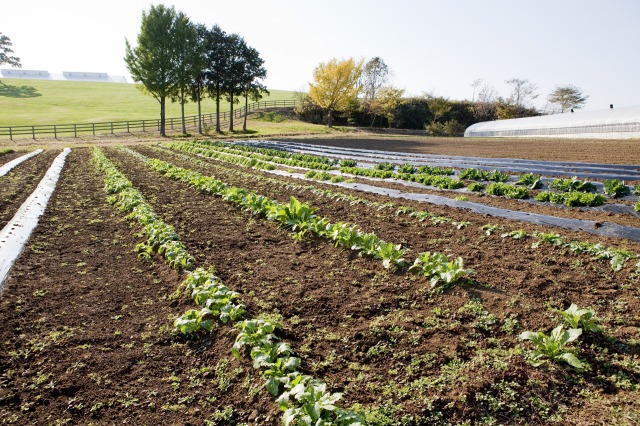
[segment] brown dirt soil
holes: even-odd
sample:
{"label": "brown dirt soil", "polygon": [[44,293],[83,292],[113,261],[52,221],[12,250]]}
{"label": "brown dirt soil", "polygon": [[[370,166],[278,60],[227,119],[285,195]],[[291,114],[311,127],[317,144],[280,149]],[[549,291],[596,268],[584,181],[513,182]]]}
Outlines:
{"label": "brown dirt soil", "polygon": [[[476,280],[480,285],[455,289],[440,296],[430,296],[424,291],[427,285],[421,278],[390,273],[371,260],[359,258],[315,240],[300,244],[287,240],[286,233],[259,219],[245,218],[235,230],[231,225],[219,231],[212,226],[222,207],[218,208],[214,222],[191,209],[202,196],[195,191],[181,201],[184,185],[150,178],[140,162],[110,150],[138,186],[161,206],[180,205],[163,214],[182,217],[181,235],[190,230],[200,242],[224,239],[244,230],[248,239],[231,259],[216,250],[208,254],[227,284],[241,292],[251,306],[282,314],[286,324],[284,335],[305,358],[305,367],[344,393],[347,402],[383,406],[385,401],[402,407],[401,413],[429,423],[436,420],[429,406],[450,419],[476,419],[493,414],[514,423],[513,413],[490,411],[478,394],[500,392],[495,385],[522,387],[523,407],[529,422],[545,423],[548,419],[532,405],[541,388],[527,386],[520,379],[534,376],[544,388],[554,389],[545,401],[551,411],[570,410],[567,422],[588,423],[589,418],[582,418],[566,397],[580,391],[556,376],[562,369],[548,375],[532,368],[518,355],[515,337],[509,326],[515,318],[521,329],[548,330],[554,316],[546,309],[550,305],[565,308],[571,301],[581,306],[598,306],[598,314],[610,318],[606,301],[614,294],[617,302],[624,300],[631,314],[638,302],[637,292],[621,282],[638,283],[632,267],[613,275],[608,265],[582,256],[572,256],[550,247],[535,251],[526,243],[482,234],[475,226],[460,230],[429,225],[393,214],[321,198],[298,191],[234,176],[233,169],[181,162],[186,166],[224,176],[224,180],[286,201],[292,194],[310,203],[333,221],[349,220],[389,241],[402,242],[415,254],[428,249],[462,257],[467,265],[477,270]],[[618,315],[609,326],[616,330],[613,335],[630,358],[638,357],[638,349],[633,343],[637,337],[638,321],[630,328],[615,325],[618,320],[630,325]],[[605,366],[596,363],[593,373],[577,381],[600,395],[612,388],[602,382]],[[263,251],[253,239],[257,228],[259,237],[269,234],[278,250]],[[591,359],[609,346],[596,338],[592,354],[583,354]],[[143,153],[169,159],[172,155],[142,148]],[[198,253],[197,244],[184,237],[188,247]],[[447,365],[463,378],[450,378]],[[505,361],[505,371],[489,366]],[[589,293],[576,283],[589,283]],[[237,249],[237,236],[232,243],[223,243]],[[639,372],[627,371],[636,378]],[[171,162],[180,165],[178,157]],[[627,404],[631,395],[623,397]],[[445,208],[444,213],[456,213]]]}
{"label": "brown dirt soil", "polygon": [[107,203],[102,181],[94,167],[88,150],[74,150],[69,156],[56,191],[28,246],[13,268],[0,298],[1,337],[0,364],[0,415],[3,424],[39,425],[60,424],[122,424],[195,425],[221,415],[228,406],[233,408],[233,418],[262,420],[278,412],[271,399],[250,390],[261,385],[248,362],[239,363],[229,352],[237,333],[230,326],[220,326],[207,338],[193,342],[174,337],[170,332],[172,319],[194,306],[190,300],[170,301],[166,297],[177,288],[182,278],[161,262],[148,264],[138,261],[133,249],[140,240],[133,229]]}
{"label": "brown dirt soil", "polygon": [[[303,359],[303,371],[327,382],[331,390],[344,392],[344,406],[359,404],[369,410],[371,424],[445,424],[490,422],[502,424],[632,424],[640,422],[639,384],[640,378],[640,278],[632,261],[616,273],[605,263],[549,245],[533,250],[530,239],[522,241],[485,234],[478,227],[495,219],[450,208],[406,202],[401,204],[474,224],[459,230],[450,223],[435,225],[368,204],[355,205],[288,185],[289,179],[266,180],[260,173],[211,161],[201,162],[160,150],[140,147],[139,152],[209,174],[286,202],[292,195],[311,204],[332,221],[347,221],[411,250],[408,260],[427,250],[463,257],[466,266],[477,270],[473,283],[430,295],[426,280],[403,269],[394,272],[384,269],[379,261],[354,254],[327,241],[309,237],[299,242],[273,223],[237,210],[218,197],[204,195],[182,183],[164,178],[133,157],[111,147],[105,152],[143,194],[163,220],[174,226],[199,266],[213,266],[226,285],[241,293],[250,317],[262,313],[281,316],[285,328],[279,333]],[[188,342],[169,333],[172,319],[194,305],[184,297],[172,302],[168,298],[182,278],[158,259],[151,263],[139,262],[133,249],[142,238],[105,200],[101,179],[91,162],[89,150],[73,150],[51,203],[26,250],[13,269],[1,295],[0,410],[3,420],[17,424],[87,423],[202,424],[207,419],[218,424],[282,424],[276,403],[267,396],[249,362],[235,360],[229,353],[235,334],[230,326],[219,326],[209,336]],[[524,330],[548,331],[559,323],[559,315],[549,308],[565,309],[570,303],[594,307],[606,330],[605,336],[587,333],[580,337],[580,358],[591,366],[580,374],[560,362],[534,367],[525,359],[531,345],[518,342],[517,335]],[[561,232],[568,239],[595,241],[640,252],[640,245],[574,232]],[[510,221],[500,221],[506,229],[557,231]],[[380,203],[398,200],[343,189],[339,191]],[[228,406],[232,420],[220,420]]]}

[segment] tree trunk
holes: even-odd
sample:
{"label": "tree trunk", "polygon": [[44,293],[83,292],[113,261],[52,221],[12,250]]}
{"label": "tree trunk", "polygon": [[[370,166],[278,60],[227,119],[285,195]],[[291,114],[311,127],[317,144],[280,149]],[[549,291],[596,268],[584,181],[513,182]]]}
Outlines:
{"label": "tree trunk", "polygon": [[243,128],[243,132],[245,133],[247,132],[246,123],[247,125],[248,107],[248,91],[245,95],[245,102],[244,113]]}
{"label": "tree trunk", "polygon": [[233,126],[234,111],[233,109],[234,101],[233,92],[231,92],[230,95],[230,107],[229,126],[229,132],[233,132],[234,131]]}
{"label": "tree trunk", "polygon": [[197,102],[198,108],[198,128],[199,134],[203,134],[202,126],[202,122],[201,103],[200,94],[198,94],[198,98]]}
{"label": "tree trunk", "polygon": [[220,124],[220,86],[218,83],[216,86],[216,133],[221,133]]}
{"label": "tree trunk", "polygon": [[332,127],[333,119],[333,110],[331,109],[329,109],[328,114],[328,127],[330,128]]}
{"label": "tree trunk", "polygon": [[182,133],[186,135],[186,130],[185,113],[184,108],[185,102],[184,89],[181,89],[181,113],[182,129]]}
{"label": "tree trunk", "polygon": [[162,95],[160,98],[160,106],[161,110],[160,115],[160,135],[163,137],[167,136],[166,135],[165,128],[165,102],[166,98]]}

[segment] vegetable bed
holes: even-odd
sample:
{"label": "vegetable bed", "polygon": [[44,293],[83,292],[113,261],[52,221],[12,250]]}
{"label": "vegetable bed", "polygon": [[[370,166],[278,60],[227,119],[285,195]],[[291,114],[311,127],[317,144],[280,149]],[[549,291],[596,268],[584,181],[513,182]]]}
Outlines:
{"label": "vegetable bed", "polygon": [[[282,326],[275,332],[300,360],[300,371],[326,383],[329,392],[343,394],[331,404],[356,412],[366,424],[631,424],[640,422],[640,329],[637,257],[640,244],[495,219],[450,208],[405,202],[313,182],[312,186],[291,179],[269,176],[244,167],[153,148],[138,148],[138,152],[286,203],[293,196],[333,223],[346,222],[406,249],[405,264],[385,265],[377,259],[308,233],[300,236],[256,213],[241,210],[219,196],[203,193],[183,182],[165,177],[134,156],[117,148],[104,149],[105,155],[144,197],[160,219],[172,226],[197,267],[212,268],[225,285],[240,294],[248,318],[262,317]],[[142,227],[125,219],[126,214],[108,203],[102,175],[93,164],[90,149],[73,150],[48,209],[6,283],[0,305],[2,330],[0,413],[7,424],[113,424],[131,420],[143,424],[283,424],[283,411],[246,353],[236,358],[231,351],[239,331],[228,323],[216,322],[210,331],[199,331],[187,337],[174,328],[174,320],[195,306],[187,292],[175,293],[187,274],[178,267],[172,270],[158,254],[143,256],[134,249],[147,239],[140,234]],[[475,271],[443,291],[433,291],[429,277],[421,275],[430,259],[424,252],[445,254]],[[616,254],[625,258],[620,265],[610,261]],[[322,412],[334,412],[328,404]],[[590,248],[600,242],[601,250]]]}

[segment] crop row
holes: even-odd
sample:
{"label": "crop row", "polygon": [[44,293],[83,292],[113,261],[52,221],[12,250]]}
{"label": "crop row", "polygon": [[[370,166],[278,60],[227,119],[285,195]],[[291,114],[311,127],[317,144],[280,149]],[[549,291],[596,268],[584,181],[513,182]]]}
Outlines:
{"label": "crop row", "polygon": [[[385,203],[373,202],[364,198],[332,190],[321,189],[311,185],[302,185],[271,177],[264,177],[255,174],[238,172],[246,179],[261,180],[286,188],[291,188],[301,191],[309,191],[318,196],[347,202],[352,205],[363,204],[379,209],[396,207],[396,215],[407,214],[421,221],[428,220],[434,225],[445,224],[450,224],[459,229],[468,226],[472,222],[459,221],[431,213],[427,211],[418,211],[412,207],[398,205],[394,203]],[[531,247],[536,248],[542,243],[553,243],[546,235],[552,235],[557,236],[556,242],[562,241],[562,244],[553,244],[557,246],[569,248],[571,253],[578,254],[584,253],[590,255],[596,260],[609,261],[614,270],[620,270],[628,260],[639,257],[625,248],[619,249],[609,248],[600,243],[592,243],[585,241],[569,241],[555,233],[551,234],[539,232],[529,234],[521,230],[516,230],[500,234],[504,238],[509,237],[524,240],[535,239]],[[202,161],[186,155],[186,160],[198,163]],[[484,230],[489,229],[492,225],[486,224],[482,226]],[[503,231],[503,227],[496,225],[496,230]],[[228,173],[233,173],[232,169],[226,169]],[[181,155],[175,153],[172,155]]]}
{"label": "crop row", "polygon": [[[254,368],[261,371],[267,390],[277,398],[277,402],[282,410],[284,423],[352,425],[357,426],[362,424],[362,417],[354,412],[340,408],[337,404],[342,394],[328,392],[324,383],[300,372],[300,359],[295,357],[290,346],[282,342],[274,333],[278,325],[262,319],[240,320],[244,314],[244,305],[238,302],[239,294],[227,288],[215,274],[202,268],[193,269],[194,258],[187,251],[172,227],[162,221],[131,183],[99,149],[94,149],[94,160],[99,170],[105,174],[105,190],[109,195],[107,200],[121,211],[129,213],[127,218],[143,225],[143,233],[147,238],[147,246],[155,249],[167,259],[172,267],[178,266],[162,247],[167,243],[181,248],[182,257],[191,261],[178,263],[188,274],[181,287],[190,292],[193,300],[202,309],[189,311],[177,319],[174,324],[177,331],[189,335],[196,335],[202,330],[209,331],[213,326],[213,317],[218,317],[223,323],[234,322],[240,331],[232,350],[234,356],[241,357],[246,351],[252,359]],[[181,293],[179,287],[174,297]]]}
{"label": "crop row", "polygon": [[[385,179],[392,178],[408,181],[412,181],[444,189],[459,189],[466,185],[453,179],[435,179],[425,175],[450,175],[454,174],[453,168],[424,166],[418,167],[408,164],[377,163],[373,169],[357,168],[355,160],[342,160],[340,164],[342,172],[347,174]],[[497,196],[504,196],[508,198],[521,199],[529,198],[528,189],[539,189],[542,185],[540,175],[535,175],[530,173],[519,175],[515,185],[504,183],[511,178],[508,174],[498,171],[488,171],[470,168],[461,170],[459,174],[459,180],[488,181],[497,182],[486,187],[486,193]],[[587,181],[580,181],[575,177],[571,179],[556,179],[549,183],[549,187],[568,194],[559,194],[546,191],[534,197],[536,201],[563,204],[569,207],[595,207],[603,204],[607,201],[604,196],[596,194],[583,194],[596,191],[596,186]],[[604,194],[612,198],[631,194],[631,188],[618,179],[611,179],[604,182]],[[224,143],[218,142],[198,142],[205,145],[222,146],[229,152],[250,152],[264,149],[244,146],[239,150]],[[479,192],[485,189],[484,184],[472,183],[466,186],[473,192]],[[313,168],[309,165],[281,162],[280,164]],[[277,152],[284,157],[287,153],[270,148],[269,152]],[[332,160],[325,157],[316,157],[330,164]],[[636,211],[640,211],[640,200],[635,205]],[[635,194],[640,196],[640,188],[635,188]],[[320,177],[320,181],[331,179]],[[303,157],[309,154],[295,154]]]}
{"label": "crop row", "polygon": [[225,152],[240,153],[253,153],[260,154],[266,157],[277,157],[285,159],[290,159],[297,160],[308,163],[319,163],[329,165],[337,165],[339,160],[317,155],[295,153],[279,149],[255,147],[238,144],[237,143],[231,144],[227,142],[207,141],[194,141],[194,142],[202,145],[224,149]]}
{"label": "crop row", "polygon": [[[547,328],[548,323],[539,323],[534,326],[522,328],[525,330],[534,330],[532,331],[526,331],[520,334],[520,343],[513,347],[510,354],[524,355],[532,364],[537,365],[548,361],[566,363],[576,369],[586,371],[590,374],[593,371],[601,371],[602,367],[600,361],[593,358],[593,340],[597,346],[602,339],[588,335],[586,326],[582,324],[579,326],[570,326],[567,324],[563,324],[563,328],[556,327],[552,333],[548,333],[552,327]],[[437,378],[432,379],[434,376],[432,371],[426,372],[422,370],[420,379],[413,380],[409,377],[406,382],[397,382],[402,375],[401,373],[392,384],[389,380],[390,388],[376,388],[383,392],[387,392],[388,398],[396,404],[395,398],[404,398],[403,395],[418,394],[422,397],[427,397],[427,393],[421,388],[417,387],[419,383],[429,383],[428,386],[433,386],[434,382],[439,383]],[[404,346],[396,345],[389,343],[379,343],[385,341],[383,337],[378,344],[371,346],[374,341],[369,341],[364,345],[364,349],[360,349],[364,355],[365,351],[368,357],[379,356],[384,357],[385,362],[393,363],[398,362],[398,365],[402,365],[399,356],[398,358],[385,355],[375,355],[377,350],[391,349],[393,354],[396,350],[400,353]],[[280,182],[280,187],[276,187],[268,194],[283,192],[279,188],[296,188],[295,183],[290,183],[281,178],[281,180],[268,178],[262,174],[260,179],[253,177],[260,182]],[[234,184],[239,184],[236,176],[231,177],[233,173],[239,173],[236,168],[222,168],[218,169],[215,165],[214,173],[224,177],[228,176]],[[473,370],[469,367],[457,367],[461,370],[456,370],[456,377],[461,377]],[[486,315],[487,324],[495,324],[496,321],[499,325],[501,320],[494,317],[491,320],[491,314],[486,312],[477,315]],[[349,354],[350,348],[346,345],[341,345],[342,349],[338,350],[337,359],[347,359],[347,357],[343,356],[345,349]],[[357,393],[358,385],[363,386],[363,381],[358,382],[353,382],[359,384],[349,387],[345,387],[346,394],[350,394],[353,388]],[[451,295],[442,296],[442,300],[433,298],[433,302],[438,303],[445,303]],[[338,332],[336,336],[331,338],[348,339],[349,333],[342,333]],[[349,210],[357,210],[362,214],[374,217],[375,213],[368,211],[363,211],[360,209],[346,209]],[[522,390],[525,395],[530,391],[529,384],[525,385],[522,382]],[[386,216],[393,214],[391,208],[383,208]],[[589,308],[580,309],[573,305],[573,311],[582,311],[587,310],[594,311]],[[212,164],[192,158],[197,163],[209,164],[209,169],[212,169]],[[455,366],[453,361],[446,365],[442,364],[442,370],[451,366]],[[327,194],[326,197],[340,197],[340,195],[332,192]],[[350,200],[344,199],[344,202],[360,202],[356,197]],[[573,377],[577,380],[581,380],[585,376],[579,375],[566,377]],[[528,237],[529,244],[537,236],[533,234]],[[207,168],[196,168],[203,173],[209,173]],[[505,359],[501,359],[500,362],[512,366],[511,361],[505,361]],[[499,330],[499,326],[492,325],[485,327],[489,327],[493,330]],[[475,394],[479,398],[470,404],[477,404],[481,395]],[[580,342],[580,336],[585,337],[587,342]],[[598,346],[597,352],[602,352],[605,348]],[[362,373],[365,381],[369,375]],[[532,392],[541,391],[536,386]],[[377,379],[372,379],[372,383],[378,384]],[[524,350],[520,348],[532,348],[532,351]],[[399,214],[410,214],[410,212],[405,211]],[[178,154],[176,155],[182,158],[189,158]],[[309,188],[310,192],[312,190],[310,186],[306,186],[302,188]],[[366,367],[372,366],[375,363],[369,363]],[[404,327],[406,326],[403,322],[399,327]],[[500,344],[505,344],[501,337]],[[499,357],[506,356],[502,352]],[[261,187],[270,185],[259,184]],[[391,322],[385,326],[391,327]],[[478,309],[482,309],[482,305],[480,304]],[[507,321],[505,318],[505,328],[507,325]],[[245,185],[250,188],[254,185]],[[466,351],[465,355],[471,357]],[[408,311],[406,315],[412,315]],[[435,377],[439,377],[436,371]],[[243,181],[240,185],[245,186]],[[474,304],[470,303],[467,305],[471,306]],[[161,158],[166,160],[166,156]],[[469,309],[465,304],[465,309]],[[459,312],[463,312],[461,307]],[[613,349],[606,347],[610,351]],[[353,364],[357,367],[357,362]],[[446,391],[446,386],[442,391]],[[453,241],[455,237],[450,238]],[[568,314],[570,312],[562,311]],[[385,330],[387,328],[379,327]],[[341,211],[345,209],[337,209]],[[468,237],[468,233],[464,235]],[[404,311],[401,315],[405,315]],[[511,331],[507,333],[513,334]],[[518,336],[517,332],[514,336]],[[461,361],[461,365],[465,364]],[[353,371],[361,371],[355,370],[355,366]],[[377,208],[372,206],[372,209]],[[571,309],[566,310],[571,312]],[[149,151],[144,150],[145,153]],[[566,306],[561,308],[563,310]],[[401,358],[406,360],[408,358]],[[457,358],[453,358],[455,359],[457,363]],[[381,379],[380,382],[385,381]],[[303,324],[306,322],[303,320]],[[495,321],[490,323],[489,321]]]}
{"label": "crop row", "polygon": [[307,154],[295,154],[273,149],[268,149],[249,147],[238,145],[231,146],[221,142],[193,141],[188,142],[196,146],[205,147],[210,150],[216,152],[242,156],[262,161],[295,167],[302,167],[321,170],[329,170],[334,169],[333,161],[325,157],[318,157]]}
{"label": "crop row", "polygon": [[[453,173],[452,169],[426,166],[417,168],[409,164],[397,166],[398,172],[392,171],[397,167],[390,163],[379,163],[372,169],[345,166],[348,161],[342,160],[340,173],[355,176],[362,176],[381,179],[395,179],[420,183],[426,186],[431,186],[442,189],[453,190],[465,187],[465,183],[462,179],[473,180],[467,187],[471,192],[484,192],[491,195],[515,199],[526,199],[530,197],[529,190],[538,188],[541,184],[541,179],[540,175],[526,174],[519,176],[519,180],[514,184],[504,183],[509,179],[510,175],[497,171],[485,171],[477,169],[468,169],[461,171],[458,179],[441,176]],[[544,191],[534,197],[535,201],[563,204],[569,207],[592,207],[599,206],[605,203],[606,199],[603,195],[587,193],[583,190],[594,188],[592,184],[586,183],[578,187],[563,183],[563,179],[556,179],[553,187],[562,192],[567,188],[572,189],[567,193],[559,193]],[[231,152],[234,148],[222,147],[216,147],[203,142],[181,142],[179,146],[171,146],[186,152],[194,153],[217,159],[226,160],[216,151],[221,149]],[[606,192],[613,197],[629,192],[630,188],[614,179],[606,182],[605,188],[616,188]],[[340,182],[344,180],[342,176],[316,172],[312,170],[305,176],[318,180],[330,180],[334,182]],[[257,156],[250,152],[237,151],[239,155],[256,161],[260,158],[273,163],[273,159]],[[286,164],[299,167],[314,168],[313,164],[302,164],[294,160],[280,160],[280,164]],[[477,181],[495,181],[487,187]],[[270,170],[274,168],[258,164],[257,167]],[[236,163],[250,163],[249,161],[231,160]],[[635,207],[640,212],[640,200]],[[242,147],[247,150],[258,148]]]}
{"label": "crop row", "polygon": [[[149,167],[171,179],[185,182],[202,192],[219,196],[241,209],[270,220],[278,222],[281,226],[293,230],[293,238],[300,239],[308,232],[317,237],[329,239],[339,246],[382,261],[384,268],[402,267],[407,265],[404,256],[407,250],[398,245],[383,240],[374,234],[361,231],[356,225],[342,222],[332,223],[326,218],[315,215],[313,208],[292,197],[289,203],[282,203],[242,188],[229,187],[219,180],[194,171],[178,167],[157,159],[149,159],[134,151],[126,151],[145,161]],[[427,252],[419,255],[409,269],[430,280],[432,291],[439,291],[460,281],[473,271],[465,269],[461,258],[451,261],[444,255],[438,255]]]}

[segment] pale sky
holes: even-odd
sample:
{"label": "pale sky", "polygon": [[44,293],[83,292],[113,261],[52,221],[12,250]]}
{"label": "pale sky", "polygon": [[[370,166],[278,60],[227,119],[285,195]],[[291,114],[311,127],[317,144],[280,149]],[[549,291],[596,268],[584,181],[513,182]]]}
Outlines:
{"label": "pale sky", "polygon": [[44,70],[57,74],[67,71],[98,72],[128,76],[124,62],[125,37],[135,46],[143,12],[153,4],[173,5],[196,22],[211,26],[216,23],[225,31],[239,34],[262,54],[268,73],[266,83],[269,89],[307,90],[315,66],[331,59],[381,57],[393,72],[393,83],[411,95],[420,95],[426,92],[452,99],[470,99],[474,96],[473,81],[481,79],[503,97],[509,96],[506,80],[516,78],[527,79],[538,86],[540,95],[534,105],[543,107],[548,94],[557,85],[573,84],[590,96],[584,110],[640,105],[640,0],[386,0],[205,0],[148,1],[144,0],[10,0],[3,3],[0,16],[0,31],[12,40],[15,53],[26,70]]}

